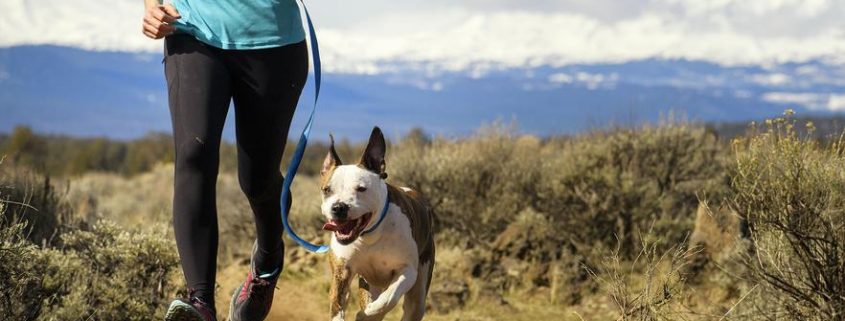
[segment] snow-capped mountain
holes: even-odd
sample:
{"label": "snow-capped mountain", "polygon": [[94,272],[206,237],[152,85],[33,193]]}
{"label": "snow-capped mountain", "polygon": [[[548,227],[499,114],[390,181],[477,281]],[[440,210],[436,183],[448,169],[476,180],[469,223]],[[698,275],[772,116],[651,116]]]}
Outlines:
{"label": "snow-capped mountain", "polygon": [[[414,127],[421,127],[434,133],[466,134],[484,123],[515,120],[523,132],[542,134],[570,133],[613,124],[622,125],[656,121],[671,114],[692,120],[711,121],[739,121],[773,116],[790,107],[801,113],[830,113],[845,110],[845,66],[823,61],[752,66],[722,66],[712,63],[681,60],[649,59],[622,63],[576,64],[558,67],[495,67],[483,64],[473,65],[465,70],[452,71],[417,65],[395,65],[373,74],[326,72],[315,130],[320,135],[331,131],[340,136],[363,137],[371,126],[379,125],[396,136]],[[41,131],[88,136],[101,135],[119,138],[137,137],[151,131],[170,131],[161,54],[151,53],[102,52],[54,46],[18,46],[0,50],[0,131],[8,131],[17,124],[28,124]],[[298,118],[302,118],[312,94],[310,86],[303,96]],[[294,131],[301,129],[301,119],[293,127]]]}

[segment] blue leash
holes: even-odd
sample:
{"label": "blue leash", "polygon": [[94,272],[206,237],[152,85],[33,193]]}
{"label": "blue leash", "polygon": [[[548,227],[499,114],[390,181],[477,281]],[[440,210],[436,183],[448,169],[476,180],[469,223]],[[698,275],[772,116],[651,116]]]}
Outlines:
{"label": "blue leash", "polygon": [[[290,188],[303,157],[312,126],[320,91],[321,79],[321,64],[317,39],[314,27],[309,13],[303,1],[301,0],[305,14],[310,36],[310,45],[314,69],[315,95],[311,113],[307,123],[301,135],[294,154],[288,166],[282,189],[282,195],[280,204],[281,208],[283,226],[288,235],[296,242],[311,252],[318,253],[324,253],[328,251],[329,247],[325,245],[319,245],[313,244],[303,239],[294,232],[288,221],[289,215],[287,205],[290,193]],[[387,213],[389,198],[386,196],[384,206],[378,220],[374,226],[362,233],[362,235],[370,233],[378,227],[384,219]]]}

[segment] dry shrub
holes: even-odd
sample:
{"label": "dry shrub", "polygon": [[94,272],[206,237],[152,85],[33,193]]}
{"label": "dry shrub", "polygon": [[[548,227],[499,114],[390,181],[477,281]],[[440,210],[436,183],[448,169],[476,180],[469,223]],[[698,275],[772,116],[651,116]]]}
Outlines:
{"label": "dry shrub", "polygon": [[540,176],[539,168],[543,159],[536,154],[540,151],[540,141],[532,137],[515,137],[511,131],[502,127],[491,127],[480,131],[477,135],[466,140],[454,141],[440,138],[429,143],[408,143],[392,148],[388,155],[387,170],[391,178],[423,192],[435,206],[440,227],[457,230],[475,240],[490,240],[503,230],[512,219],[514,214],[531,204],[531,196],[536,194],[536,183]]}
{"label": "dry shrub", "polygon": [[686,308],[683,303],[687,289],[686,280],[683,272],[696,254],[696,250],[677,245],[665,250],[659,249],[656,243],[645,243],[640,246],[641,250],[633,260],[626,260],[621,256],[618,248],[603,259],[598,268],[589,270],[594,279],[600,284],[603,291],[619,311],[617,320],[646,321],[669,320],[687,320],[694,319],[696,313]]}
{"label": "dry shrub", "polygon": [[478,251],[468,251],[462,248],[454,246],[438,246],[437,255],[430,291],[428,297],[428,303],[435,312],[442,313],[464,308],[468,304],[472,304],[471,299],[478,299],[480,289],[478,283],[473,282],[471,272],[478,259]]}
{"label": "dry shrub", "polygon": [[[14,193],[4,197],[5,201],[0,201],[0,287],[0,320],[155,320],[160,318],[168,300],[176,294],[175,285],[177,261],[172,240],[161,232],[137,232],[122,229],[111,223],[99,222],[92,227],[61,218],[72,217],[62,197],[52,193],[53,187],[48,185],[49,194],[40,194],[42,201],[27,204],[26,201],[39,198],[23,192],[15,192],[14,186],[31,186],[32,182],[44,182],[44,178],[35,175],[23,176],[2,176],[2,185]],[[151,227],[149,231],[164,231],[160,225]],[[12,212],[11,208],[26,209],[32,212]],[[48,239],[42,235],[52,235]]]}
{"label": "dry shrub", "polygon": [[[581,248],[589,248],[596,242],[601,242],[609,247],[615,246],[617,238],[623,243],[619,254],[629,259],[640,251],[639,245],[646,241],[665,249],[683,242],[692,227],[692,220],[700,195],[721,195],[727,187],[723,149],[714,135],[702,127],[681,123],[669,123],[662,126],[637,129],[623,129],[584,136],[550,145],[543,163],[543,177],[539,182],[536,207],[540,212],[549,213],[562,229],[571,235],[573,242]],[[653,230],[652,240],[638,240],[637,230]]]}
{"label": "dry shrub", "polygon": [[791,112],[787,111],[785,117],[767,121],[763,130],[735,142],[736,168],[733,179],[734,207],[747,219],[756,251],[746,262],[754,278],[767,288],[767,300],[776,304],[767,304],[759,313],[769,319],[812,320],[845,320],[845,231],[845,155],[845,146],[841,140],[827,147],[796,133],[794,121],[790,120]]}
{"label": "dry shrub", "polygon": [[587,248],[597,241],[610,246],[616,245],[615,234],[633,247],[623,247],[623,253],[637,253],[639,243],[634,237],[633,230],[649,228],[653,222],[663,247],[681,242],[692,227],[692,220],[698,201],[698,194],[721,195],[727,188],[724,150],[714,135],[703,127],[682,123],[670,123],[662,126],[637,129],[621,129],[570,138],[556,138],[544,141],[532,136],[516,136],[511,129],[499,126],[484,129],[471,138],[460,140],[436,139],[429,143],[403,143],[393,149],[388,165],[391,176],[426,193],[435,205],[442,228],[457,230],[477,242],[492,241],[513,221],[516,214],[530,208],[550,218],[558,232],[566,234],[574,244]]}
{"label": "dry shrub", "polygon": [[106,218],[117,223],[122,226],[132,228],[143,228],[153,222],[168,225],[171,221],[171,217],[173,182],[173,165],[159,165],[148,172],[130,177],[125,176],[114,173],[92,172],[75,178],[67,183],[67,195],[68,203],[72,205],[76,216],[86,221],[93,222],[100,218]]}
{"label": "dry shrub", "polygon": [[[69,183],[67,198],[78,215],[91,222],[104,218],[114,221],[125,227],[139,229],[147,229],[151,222],[159,223],[168,234],[172,233],[173,169],[172,163],[158,166],[151,171],[128,178],[117,174],[101,173],[89,173],[75,179]],[[252,211],[246,198],[241,191],[236,173],[224,171],[218,175],[217,190],[217,206],[220,238],[218,256],[219,267],[228,266],[231,262],[248,260],[255,237],[255,227]],[[322,225],[319,211],[320,197],[318,184],[316,178],[305,176],[298,176],[292,187],[294,203],[290,216],[292,224],[300,235],[312,241],[324,242],[324,233],[319,229]],[[298,255],[288,263],[293,263],[299,258],[308,259],[304,256]],[[289,249],[296,247],[293,242],[287,244]]]}
{"label": "dry shrub", "polygon": [[[440,138],[432,140],[406,139],[391,149],[388,170],[390,177],[427,194],[438,215],[438,244],[464,248],[477,252],[472,273],[471,289],[477,289],[476,281],[487,290],[472,290],[473,294],[507,294],[522,289],[560,304],[574,304],[593,289],[582,267],[596,265],[607,249],[617,245],[617,237],[622,240],[619,255],[625,259],[633,259],[646,241],[662,252],[684,243],[692,227],[699,194],[717,198],[727,191],[726,151],[713,133],[700,126],[683,123],[668,123],[661,126],[635,129],[619,129],[579,136],[547,139],[516,135],[511,127],[495,126],[484,128],[472,137],[456,140]],[[651,239],[641,240],[633,231],[652,229]]]}
{"label": "dry shrub", "polygon": [[64,194],[61,190],[57,191],[56,186],[51,181],[50,177],[37,174],[28,168],[4,163],[0,159],[0,201],[4,202],[6,207],[3,214],[7,219],[0,221],[0,227],[12,224],[22,223],[27,229],[23,232],[29,240],[37,244],[51,244],[62,227],[74,223],[71,208],[61,200]]}
{"label": "dry shrub", "polygon": [[514,221],[498,236],[489,249],[482,251],[472,270],[473,276],[483,281],[484,290],[493,290],[493,293],[514,292],[524,289],[547,297],[550,303],[576,304],[589,287],[586,283],[588,276],[583,267],[587,264],[584,257],[578,254],[564,234],[559,234],[549,218],[529,208],[520,212]]}
{"label": "dry shrub", "polygon": [[[38,302],[41,282],[39,272],[35,265],[38,252],[37,247],[25,240],[26,224],[21,222],[13,223],[5,223],[8,218],[4,215],[0,219],[0,223],[4,223],[0,230],[0,320],[32,320],[38,313],[40,306]],[[0,202],[0,216],[4,213],[6,203]]]}
{"label": "dry shrub", "polygon": [[125,232],[114,224],[100,221],[89,231],[77,231],[61,235],[61,247],[42,250],[42,255],[46,264],[43,268],[44,303],[49,303],[42,308],[42,319],[70,320],[82,317],[87,320],[156,320],[161,317],[168,302],[177,293],[174,281],[177,277],[178,260],[171,241],[160,233],[153,234]]}
{"label": "dry shrub", "polygon": [[718,277],[723,276],[718,270],[726,270],[739,275],[744,271],[739,263],[743,257],[749,254],[752,249],[751,243],[748,237],[748,227],[746,221],[727,205],[710,206],[707,201],[702,201],[697,209],[694,229],[689,239],[689,247],[699,250],[693,263],[689,265],[688,276],[694,282],[704,282],[700,277],[704,276],[717,277],[718,280],[708,280],[717,282],[724,287],[734,287],[733,280]]}

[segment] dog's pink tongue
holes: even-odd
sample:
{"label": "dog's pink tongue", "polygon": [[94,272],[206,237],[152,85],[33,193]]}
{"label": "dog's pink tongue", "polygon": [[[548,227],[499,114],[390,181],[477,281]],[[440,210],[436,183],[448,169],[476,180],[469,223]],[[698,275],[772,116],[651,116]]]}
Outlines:
{"label": "dog's pink tongue", "polygon": [[328,231],[336,231],[340,228],[339,227],[334,221],[328,221],[330,222],[326,222],[323,226],[322,229]]}

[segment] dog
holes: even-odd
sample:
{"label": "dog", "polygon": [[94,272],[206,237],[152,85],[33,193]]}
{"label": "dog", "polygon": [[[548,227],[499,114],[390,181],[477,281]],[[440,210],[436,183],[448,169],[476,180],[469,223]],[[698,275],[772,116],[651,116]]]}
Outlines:
{"label": "dog", "polygon": [[[380,128],[374,127],[361,159],[357,164],[343,165],[334,147],[334,141],[332,136],[329,151],[321,168],[322,212],[326,219],[323,229],[332,232],[329,257],[332,276],[330,291],[330,313],[333,321],[346,320],[346,307],[353,278],[358,275],[360,303],[356,321],[380,320],[397,305],[400,298],[405,295],[402,321],[417,321],[423,318],[434,265],[435,249],[433,235],[434,212],[420,193],[404,187],[398,188],[386,183],[385,162],[385,141]],[[387,209],[383,222],[377,223],[385,205]]]}

